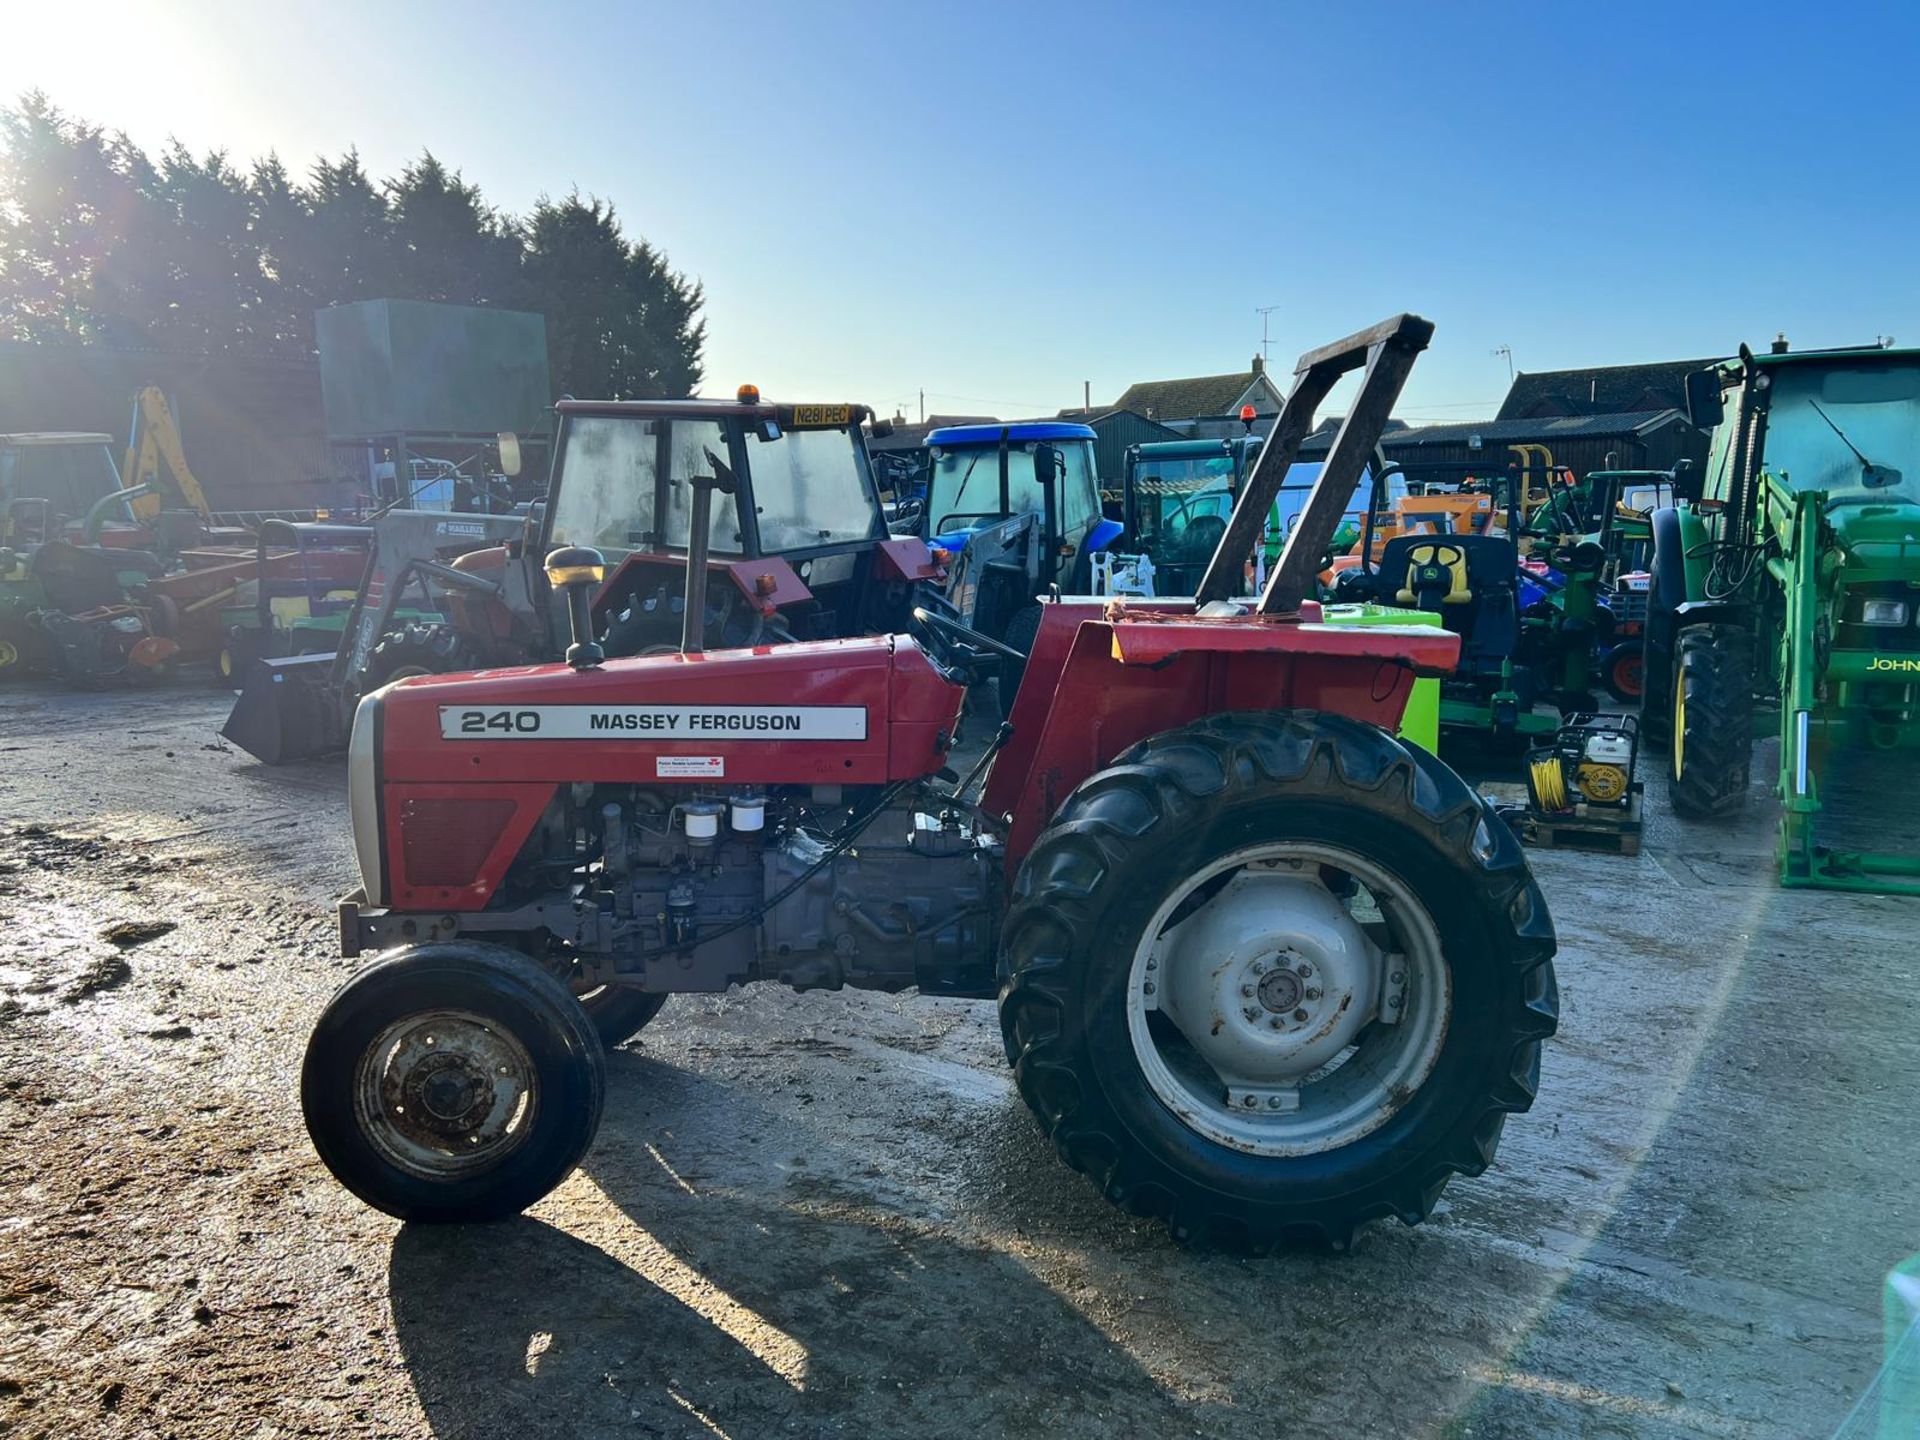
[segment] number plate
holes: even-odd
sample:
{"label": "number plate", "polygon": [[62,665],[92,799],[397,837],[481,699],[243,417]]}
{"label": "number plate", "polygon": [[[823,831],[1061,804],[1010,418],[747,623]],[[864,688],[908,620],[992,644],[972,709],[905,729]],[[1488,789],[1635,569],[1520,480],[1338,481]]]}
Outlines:
{"label": "number plate", "polygon": [[847,426],[851,421],[852,405],[797,405],[793,407],[790,428],[830,428]]}

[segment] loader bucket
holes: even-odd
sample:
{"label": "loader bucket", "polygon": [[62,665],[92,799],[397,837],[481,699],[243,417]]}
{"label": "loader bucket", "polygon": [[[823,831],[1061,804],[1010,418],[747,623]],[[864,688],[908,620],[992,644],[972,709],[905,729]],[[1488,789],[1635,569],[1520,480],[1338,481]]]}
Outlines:
{"label": "loader bucket", "polygon": [[328,654],[254,660],[245,670],[244,685],[220,734],[267,765],[281,765],[341,748],[346,738],[341,702],[330,681],[334,657]]}

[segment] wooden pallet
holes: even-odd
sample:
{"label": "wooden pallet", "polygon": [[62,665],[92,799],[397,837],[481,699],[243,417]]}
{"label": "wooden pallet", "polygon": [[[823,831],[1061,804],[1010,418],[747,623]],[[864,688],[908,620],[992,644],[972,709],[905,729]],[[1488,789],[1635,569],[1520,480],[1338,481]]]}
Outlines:
{"label": "wooden pallet", "polygon": [[[1574,849],[1630,857],[1639,854],[1643,827],[1641,785],[1635,781],[1630,805],[1623,811],[1596,807],[1576,815],[1543,817],[1529,813],[1513,827],[1524,842],[1542,848]],[[1489,782],[1479,788],[1498,805],[1525,807],[1527,802],[1525,786],[1508,782]]]}

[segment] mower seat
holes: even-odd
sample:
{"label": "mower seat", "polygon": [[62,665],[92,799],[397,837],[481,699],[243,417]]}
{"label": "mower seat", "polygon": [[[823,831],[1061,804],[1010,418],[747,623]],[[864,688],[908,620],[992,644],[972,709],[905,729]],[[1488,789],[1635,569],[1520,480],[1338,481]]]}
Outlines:
{"label": "mower seat", "polygon": [[1458,672],[1464,675],[1495,671],[1518,647],[1520,630],[1517,600],[1518,547],[1504,536],[1463,535],[1446,536],[1395,536],[1386,543],[1378,573],[1384,579],[1396,575],[1406,577],[1390,603],[1439,612],[1445,628],[1463,637]]}
{"label": "mower seat", "polygon": [[1438,541],[1408,546],[1405,581],[1395,594],[1399,605],[1424,609],[1472,603],[1473,592],[1470,586],[1466,553],[1457,545]]}

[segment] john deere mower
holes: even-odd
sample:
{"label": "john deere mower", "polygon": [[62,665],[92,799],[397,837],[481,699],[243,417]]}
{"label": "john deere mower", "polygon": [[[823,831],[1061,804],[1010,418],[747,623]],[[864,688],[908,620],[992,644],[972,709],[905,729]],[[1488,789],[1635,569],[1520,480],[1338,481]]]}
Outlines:
{"label": "john deere mower", "polygon": [[1894,753],[1920,744],[1920,351],[1871,348],[1790,353],[1782,339],[1765,355],[1742,348],[1736,361],[1688,377],[1688,395],[1695,425],[1717,427],[1705,474],[1682,476],[1677,504],[1652,514],[1652,577],[1647,630],[1647,715],[1667,721],[1671,747],[1667,789],[1676,812],[1713,820],[1735,813],[1747,800],[1752,740],[1766,730],[1780,738],[1778,862],[1783,885],[1920,894],[1920,857],[1845,848],[1827,841],[1823,781],[1835,750]]}

